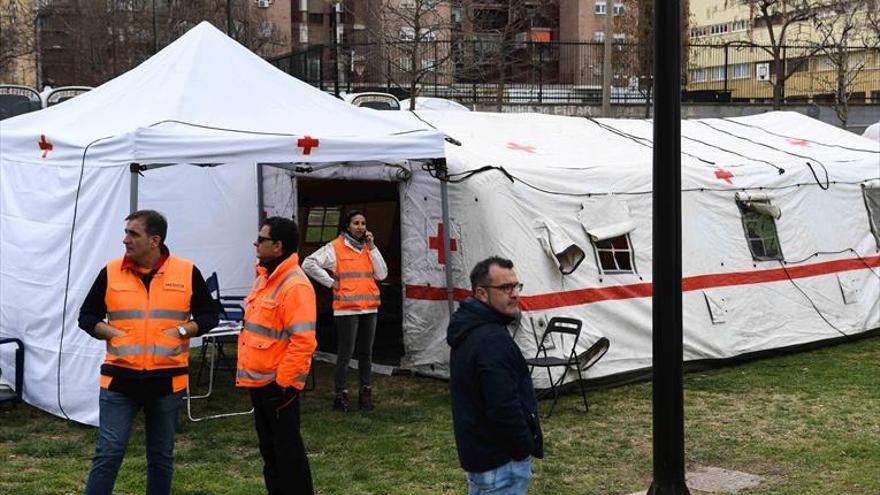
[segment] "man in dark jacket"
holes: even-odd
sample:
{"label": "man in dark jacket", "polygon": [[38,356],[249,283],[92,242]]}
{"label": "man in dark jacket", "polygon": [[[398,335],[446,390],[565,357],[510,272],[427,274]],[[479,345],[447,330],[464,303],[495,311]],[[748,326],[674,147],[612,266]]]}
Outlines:
{"label": "man in dark jacket", "polygon": [[537,413],[537,404],[529,371],[522,354],[507,329],[507,325],[519,317],[518,296],[523,285],[517,280],[512,261],[498,257],[491,257],[478,263],[470,273],[473,297],[463,301],[452,317],[447,334],[447,342],[451,346],[450,367],[450,384],[455,437],[461,466],[467,471],[470,495],[518,495],[526,493],[531,475],[531,457],[543,458],[543,440]]}

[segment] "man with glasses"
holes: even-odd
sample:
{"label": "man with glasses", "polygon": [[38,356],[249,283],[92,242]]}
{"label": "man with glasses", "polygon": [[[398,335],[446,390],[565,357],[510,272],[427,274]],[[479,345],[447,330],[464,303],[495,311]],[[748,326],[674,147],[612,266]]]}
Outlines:
{"label": "man with glasses", "polygon": [[125,220],[124,239],[125,255],[109,262],[99,274],[80,309],[79,326],[94,338],[106,341],[106,353],[100,376],[99,413],[99,438],[85,490],[86,495],[111,494],[124,456],[134,418],[140,409],[144,409],[147,462],[147,495],[170,494],[173,470],[174,438],[180,403],[187,383],[189,338],[208,332],[218,324],[220,308],[209,292],[200,271],[190,261],[171,254],[164,242],[168,227],[165,217],[153,210],[141,210],[130,214]]}
{"label": "man with glasses", "polygon": [[531,476],[531,457],[543,458],[543,439],[537,412],[537,404],[530,374],[522,354],[507,329],[507,325],[519,317],[518,297],[523,286],[518,280],[511,261],[500,257],[491,257],[477,263],[470,274],[473,296],[463,301],[452,317],[448,328],[447,341],[451,347],[450,364],[450,385],[455,438],[461,466],[467,471],[469,495],[521,495],[526,493]]}
{"label": "man with glasses", "polygon": [[264,462],[263,473],[267,492],[271,495],[295,494],[308,495],[314,494],[309,463],[300,433],[300,412],[299,395],[306,382],[317,343],[315,334],[316,304],[313,287],[299,266],[297,252],[299,237],[297,226],[291,219],[272,217],[263,221],[254,245],[258,262],[256,267],[257,277],[247,298],[242,331],[239,337],[236,385],[249,389],[261,454]]}

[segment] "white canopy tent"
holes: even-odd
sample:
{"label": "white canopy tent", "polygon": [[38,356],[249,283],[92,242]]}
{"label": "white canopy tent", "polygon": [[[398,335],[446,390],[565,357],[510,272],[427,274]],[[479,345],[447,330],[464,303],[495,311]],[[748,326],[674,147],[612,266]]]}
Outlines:
{"label": "white canopy tent", "polygon": [[[77,328],[78,308],[103,263],[121,254],[122,220],[133,206],[158,208],[169,218],[168,244],[175,253],[194,259],[206,276],[216,270],[224,286],[245,290],[252,278],[252,252],[247,247],[257,227],[259,196],[256,188],[273,180],[259,175],[256,163],[291,164],[326,164],[337,170],[356,170],[363,164],[443,157],[443,136],[420,122],[408,123],[386,119],[382,114],[353,107],[283,73],[204,22],[136,68],[79,97],[47,109],[0,122],[0,336],[23,339],[26,348],[24,398],[33,405],[80,422],[97,424],[98,371],[104,346]],[[9,367],[11,355],[0,349],[0,366]],[[203,167],[167,167],[173,164],[199,164]],[[281,205],[274,210],[291,212],[290,205]],[[275,181],[283,190],[284,180]]]}

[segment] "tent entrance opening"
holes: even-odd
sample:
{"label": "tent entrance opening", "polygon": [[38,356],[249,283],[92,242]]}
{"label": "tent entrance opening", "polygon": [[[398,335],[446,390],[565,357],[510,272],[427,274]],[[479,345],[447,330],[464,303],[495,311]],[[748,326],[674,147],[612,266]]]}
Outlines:
{"label": "tent entrance opening", "polygon": [[[375,181],[334,180],[297,178],[298,218],[300,233],[300,258],[304,258],[338,236],[340,226],[347,212],[357,210],[364,212],[367,218],[367,229],[373,233],[376,244],[388,266],[388,277],[379,283],[381,301],[373,350],[373,363],[394,366],[398,366],[403,355],[402,328],[402,300],[400,230],[400,208],[398,184],[393,182]],[[337,339],[332,307],[332,291],[313,281],[317,302],[317,329],[318,351],[337,353]]]}

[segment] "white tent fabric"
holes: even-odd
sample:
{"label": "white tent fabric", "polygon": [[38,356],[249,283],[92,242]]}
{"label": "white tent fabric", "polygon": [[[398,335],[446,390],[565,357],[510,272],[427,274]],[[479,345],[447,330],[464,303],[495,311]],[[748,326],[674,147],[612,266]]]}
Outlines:
{"label": "white tent fabric", "polygon": [[[193,258],[205,276],[217,270],[222,287],[246,290],[252,277],[253,254],[251,245],[258,219],[255,163],[344,163],[342,169],[356,168],[366,161],[397,161],[444,156],[443,135],[421,123],[389,120],[382,113],[355,108],[283,73],[204,22],[136,68],[87,93],[53,107],[0,122],[0,336],[22,338],[26,349],[24,400],[50,412],[89,424],[97,424],[98,369],[103,357],[103,345],[76,328],[78,309],[99,270],[108,260],[121,254],[122,220],[129,210],[130,164],[224,164],[220,167],[171,166],[147,171],[139,181],[139,207],[160,209],[170,218],[168,244],[175,253]],[[275,195],[273,211],[290,211],[289,205]],[[0,348],[0,366],[10,367],[11,354]],[[263,181],[279,184],[277,174]]]}
{"label": "white tent fabric", "polygon": [[[873,141],[795,113],[776,112],[742,118],[683,121],[682,156],[684,327],[685,360],[719,359],[856,334],[880,327],[880,245],[872,235],[863,189],[880,177],[880,152]],[[521,326],[512,330],[525,355],[532,355],[547,321],[554,316],[572,316],[584,320],[585,347],[603,335],[611,340],[610,352],[589,373],[590,379],[647,369],[651,364],[652,169],[651,120],[588,119],[542,115],[450,112],[417,112],[419,116],[462,144],[446,146],[449,173],[457,183],[450,184],[450,211],[456,246],[443,260],[453,266],[456,299],[468,295],[467,269],[490,254],[510,257],[525,288],[519,300],[524,310]],[[440,198],[436,183],[416,173],[403,198],[404,328],[407,366],[426,373],[445,376],[449,349],[444,340],[447,319],[444,274],[436,243]],[[615,232],[628,231],[633,251],[633,273],[611,273],[600,270],[593,241],[582,227],[579,212],[588,207],[588,216],[600,221],[602,199],[612,197],[619,203],[620,220],[632,222]],[[737,200],[739,192],[766,199],[782,213],[775,223],[784,260],[755,261],[750,253]],[[535,220],[548,218],[588,255],[572,274],[563,275],[534,232]],[[846,302],[841,295],[841,278],[846,280]],[[546,384],[536,375],[537,386]]]}
{"label": "white tent fabric", "polygon": [[880,142],[880,121],[879,121],[872,124],[866,128],[862,135],[867,138],[876,141]]}

